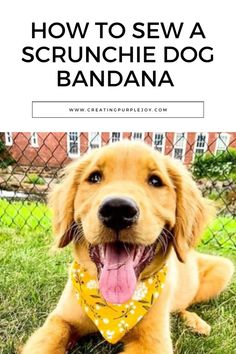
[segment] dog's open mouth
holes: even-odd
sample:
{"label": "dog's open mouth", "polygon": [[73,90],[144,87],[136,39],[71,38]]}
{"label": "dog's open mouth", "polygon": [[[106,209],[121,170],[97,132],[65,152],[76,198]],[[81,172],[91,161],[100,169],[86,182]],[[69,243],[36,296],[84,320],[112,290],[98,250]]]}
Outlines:
{"label": "dog's open mouth", "polygon": [[129,243],[118,242],[112,242],[99,245],[90,245],[90,257],[95,263],[98,269],[99,281],[99,287],[103,297],[108,302],[115,304],[121,304],[129,300],[132,296],[136,288],[138,278],[143,269],[151,262],[155,254],[157,243],[157,241],[151,245],[146,246],[142,245],[137,245]]}

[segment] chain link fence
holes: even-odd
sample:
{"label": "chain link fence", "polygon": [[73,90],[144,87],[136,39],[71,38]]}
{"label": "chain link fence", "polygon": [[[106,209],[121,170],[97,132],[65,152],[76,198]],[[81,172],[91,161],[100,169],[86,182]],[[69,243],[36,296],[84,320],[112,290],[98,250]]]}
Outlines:
{"label": "chain link fence", "polygon": [[12,227],[32,230],[37,228],[46,231],[51,230],[51,215],[46,205],[47,195],[52,185],[59,181],[59,171],[72,160],[92,149],[100,147],[110,143],[125,139],[144,141],[155,149],[166,155],[170,155],[174,158],[181,160],[191,172],[204,196],[214,200],[218,211],[216,220],[210,225],[205,234],[202,242],[230,248],[236,249],[236,222],[235,218],[236,200],[236,133],[177,133],[123,132],[99,133],[95,132],[41,133],[19,133],[5,132],[0,134],[0,227]]}

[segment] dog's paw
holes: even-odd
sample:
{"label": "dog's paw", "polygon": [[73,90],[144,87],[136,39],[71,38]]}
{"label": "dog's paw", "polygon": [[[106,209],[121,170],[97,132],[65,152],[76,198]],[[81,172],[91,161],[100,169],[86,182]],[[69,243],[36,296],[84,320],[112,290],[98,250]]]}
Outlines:
{"label": "dog's paw", "polygon": [[187,311],[182,311],[181,310],[180,315],[183,319],[188,327],[190,327],[191,330],[197,333],[208,336],[209,335],[211,330],[211,326],[207,324],[204,320],[199,317],[196,313]]}

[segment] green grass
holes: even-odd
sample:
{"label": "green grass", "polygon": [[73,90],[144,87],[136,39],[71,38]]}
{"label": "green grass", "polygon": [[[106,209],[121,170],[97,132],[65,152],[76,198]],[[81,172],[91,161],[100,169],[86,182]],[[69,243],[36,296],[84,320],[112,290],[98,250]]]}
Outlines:
{"label": "green grass", "polygon": [[217,246],[221,245],[226,249],[234,249],[235,251],[236,243],[236,220],[231,217],[225,217],[221,216],[214,220],[207,230],[205,232],[203,236],[203,243],[210,243],[212,247],[213,246],[217,247]]}
{"label": "green grass", "polygon": [[39,185],[45,185],[45,180],[41,177],[36,174],[27,174],[27,176],[24,181],[25,182],[30,184]]}
{"label": "green grass", "polygon": [[[71,259],[70,248],[55,253],[51,251],[52,239],[49,232],[43,231],[50,228],[50,213],[44,205],[37,203],[26,203],[22,210],[23,202],[10,203],[0,199],[0,325],[0,354],[14,354],[19,344],[25,341],[30,334],[43,323],[47,315],[56,305],[67,278],[67,270]],[[232,354],[236,352],[236,278],[229,288],[219,298],[197,306],[193,306],[191,310],[194,311],[212,326],[212,333],[208,338],[192,333],[177,316],[172,316],[172,336],[176,354]],[[232,243],[228,243],[228,231],[233,235],[236,225],[236,221],[228,218],[219,218],[211,225],[211,230],[219,236],[225,247],[219,247],[216,242],[211,240],[213,234],[207,231],[204,238],[207,244],[201,244],[201,251],[214,254],[220,254],[232,259],[236,264],[236,251]],[[121,349],[121,344],[114,346],[106,344],[101,336],[95,335],[83,339],[80,343],[70,354],[117,354]],[[12,216],[16,216],[14,223],[10,220]]]}
{"label": "green grass", "polygon": [[51,226],[51,214],[48,208],[45,204],[38,202],[31,202],[23,201],[10,202],[4,199],[0,199],[0,227],[13,227],[26,230],[38,230],[42,231],[46,230],[50,230]]}

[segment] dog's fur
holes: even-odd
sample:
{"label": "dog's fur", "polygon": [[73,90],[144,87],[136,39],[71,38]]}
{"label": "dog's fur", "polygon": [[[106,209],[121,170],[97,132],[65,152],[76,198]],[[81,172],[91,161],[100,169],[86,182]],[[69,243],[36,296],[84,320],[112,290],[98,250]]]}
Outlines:
{"label": "dog's fur", "polygon": [[[119,236],[121,241],[147,245],[152,244],[164,228],[164,237],[160,242],[155,258],[142,272],[141,277],[146,276],[161,267],[165,261],[168,265],[168,272],[166,284],[159,298],[146,315],[122,340],[124,344],[124,354],[158,354],[173,353],[169,325],[169,312],[179,312],[193,330],[203,334],[209,334],[210,326],[194,313],[186,311],[189,305],[215,297],[223,291],[229,282],[233,272],[232,262],[222,257],[201,254],[194,249],[212,213],[212,207],[201,195],[190,175],[182,164],[153,150],[144,144],[127,142],[123,142],[110,145],[86,154],[77,161],[70,164],[66,169],[64,179],[61,184],[56,185],[50,196],[50,204],[54,212],[54,229],[59,247],[64,247],[73,239],[74,257],[93,274],[97,274],[97,270],[88,253],[88,243],[93,244],[112,241],[114,236],[111,230],[103,226],[97,215],[99,206],[106,196],[123,196],[133,198],[139,207],[140,215],[136,225],[121,231]],[[71,343],[76,341],[82,336],[97,331],[96,327],[82,310],[76,299],[73,288],[69,280],[55,309],[49,316],[44,325],[33,334],[23,348],[23,354],[63,354]],[[87,179],[91,172],[100,170],[104,178],[99,184],[90,184]],[[159,176],[163,183],[158,189],[147,183],[148,177],[152,172]],[[81,226],[73,233],[73,225],[74,220]]]}

